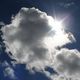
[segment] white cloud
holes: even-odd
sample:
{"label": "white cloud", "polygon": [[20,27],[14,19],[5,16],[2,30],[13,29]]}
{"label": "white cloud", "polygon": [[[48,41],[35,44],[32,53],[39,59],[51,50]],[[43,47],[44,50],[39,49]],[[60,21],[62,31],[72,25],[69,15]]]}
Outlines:
{"label": "white cloud", "polygon": [[63,7],[68,8],[72,6],[75,6],[75,3],[73,2],[66,2],[68,3],[64,2],[60,2],[62,3],[58,3],[59,5]]}
{"label": "white cloud", "polygon": [[6,67],[4,71],[4,76],[7,77],[12,78],[10,79],[15,79],[16,78],[14,74],[14,70],[12,68],[8,67]]}
{"label": "white cloud", "polygon": [[61,76],[62,74],[68,77],[72,77],[73,79],[76,78],[80,78],[80,52],[75,49],[71,50],[67,49],[61,49],[57,54],[55,57],[54,62],[54,67],[59,74],[60,72]]}
{"label": "white cloud", "polygon": [[53,19],[50,15],[49,17],[46,13],[34,8],[21,8],[21,9],[18,14],[14,17],[10,24],[6,25],[3,26],[5,27],[2,27],[3,36],[2,36],[5,41],[4,41],[6,45],[7,50],[11,51],[13,56],[17,61],[19,63],[24,63],[28,65],[30,69],[33,67],[35,67],[39,69],[43,68],[43,70],[46,65],[48,65],[49,66],[54,63],[50,63],[52,62],[54,58],[53,59],[52,55],[53,57],[56,50],[56,47],[60,46],[60,47],[68,43],[73,42],[75,38],[73,36],[71,33],[66,33],[64,29],[63,31],[62,29],[58,31],[57,32],[61,31],[59,35],[59,33],[57,34],[55,33],[55,29],[53,29],[50,33],[50,31],[54,26],[57,30],[56,26],[50,25],[49,26],[50,17]]}
{"label": "white cloud", "polygon": [[16,79],[16,77],[13,69],[6,61],[2,63],[3,68],[4,68],[3,72],[5,77],[6,77],[13,79],[11,80]]}

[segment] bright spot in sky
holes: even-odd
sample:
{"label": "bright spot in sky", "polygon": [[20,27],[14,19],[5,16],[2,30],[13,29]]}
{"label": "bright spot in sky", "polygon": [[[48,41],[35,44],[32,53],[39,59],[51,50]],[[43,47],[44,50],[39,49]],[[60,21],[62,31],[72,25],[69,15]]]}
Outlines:
{"label": "bright spot in sky", "polygon": [[55,32],[60,34],[61,33],[63,28],[62,21],[60,21],[53,19],[50,15],[49,17],[49,24],[51,27],[51,31],[53,31],[54,29]]}
{"label": "bright spot in sky", "polygon": [[[68,37],[68,34],[65,33],[65,31],[64,31],[64,26],[62,25],[62,20],[60,21],[54,19],[53,17],[49,16],[49,24],[51,28],[51,30],[48,32],[49,35],[51,33],[51,36],[45,37],[44,41],[47,47],[51,49],[53,49],[54,47],[57,47],[60,46],[60,47],[69,42],[69,39],[67,38]],[[54,32],[52,33],[52,32]],[[53,33],[55,33],[53,34]]]}

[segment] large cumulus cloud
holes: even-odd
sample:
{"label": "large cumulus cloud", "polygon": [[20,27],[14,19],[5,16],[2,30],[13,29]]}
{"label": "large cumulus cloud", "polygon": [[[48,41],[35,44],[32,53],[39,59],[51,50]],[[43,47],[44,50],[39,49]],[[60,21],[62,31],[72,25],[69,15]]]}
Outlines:
{"label": "large cumulus cloud", "polygon": [[[21,9],[18,14],[14,17],[12,19],[11,23],[6,25],[3,26],[5,27],[2,27],[3,36],[2,37],[4,40],[5,45],[6,43],[6,47],[7,51],[11,51],[11,52],[13,56],[17,61],[17,62],[21,63],[25,63],[30,67],[34,67],[43,68],[47,65],[49,66],[53,63],[51,63],[53,58],[50,56],[54,56],[54,53],[56,50],[55,46],[56,47],[60,46],[60,47],[68,43],[73,41],[74,39],[73,35],[70,33],[66,33],[63,29],[61,34],[56,35],[55,30],[54,28],[53,31],[50,32],[50,31],[52,27],[57,27],[49,24],[49,23],[51,19],[53,19],[52,17],[47,15],[46,13],[34,8],[21,8]],[[50,35],[51,33],[52,35],[52,36]],[[59,32],[58,30],[57,32]],[[50,50],[51,48],[51,52]],[[50,59],[51,57],[52,59]]]}

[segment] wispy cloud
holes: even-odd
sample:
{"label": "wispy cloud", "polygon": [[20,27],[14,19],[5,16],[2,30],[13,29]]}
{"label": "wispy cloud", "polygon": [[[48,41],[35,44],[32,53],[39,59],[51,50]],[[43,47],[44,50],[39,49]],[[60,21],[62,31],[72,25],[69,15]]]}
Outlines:
{"label": "wispy cloud", "polygon": [[68,8],[75,5],[75,3],[73,2],[62,2],[58,4],[63,7]]}

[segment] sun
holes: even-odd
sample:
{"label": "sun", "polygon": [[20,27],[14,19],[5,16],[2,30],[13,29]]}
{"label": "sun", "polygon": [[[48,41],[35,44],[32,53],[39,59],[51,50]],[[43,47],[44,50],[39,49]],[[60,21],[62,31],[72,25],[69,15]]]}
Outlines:
{"label": "sun", "polygon": [[54,29],[55,32],[60,34],[63,28],[63,26],[62,21],[56,20],[58,19],[53,19],[53,17],[49,16],[49,19],[48,24],[50,25],[51,29],[50,31],[53,31]]}
{"label": "sun", "polygon": [[47,48],[48,47],[50,49],[52,49],[56,47],[60,47],[70,42],[69,38],[68,40],[68,35],[65,31],[63,24],[63,21],[61,19],[60,21],[56,19],[52,18],[54,17],[49,16],[48,23],[51,28],[49,32],[47,33],[50,35],[44,38],[44,42]]}

